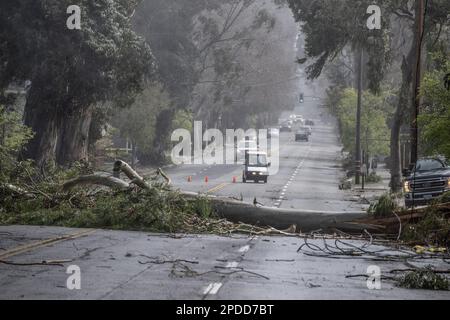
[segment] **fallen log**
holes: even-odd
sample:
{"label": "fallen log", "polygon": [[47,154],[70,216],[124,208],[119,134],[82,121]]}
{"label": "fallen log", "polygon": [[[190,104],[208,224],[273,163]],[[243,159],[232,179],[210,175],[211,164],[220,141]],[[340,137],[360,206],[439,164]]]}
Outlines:
{"label": "fallen log", "polygon": [[[245,223],[263,227],[270,227],[278,229],[287,229],[295,225],[300,232],[310,232],[320,230],[324,232],[327,231],[341,230],[347,232],[352,232],[363,233],[365,229],[370,232],[378,232],[383,231],[383,227],[357,221],[361,219],[368,219],[370,216],[365,212],[329,212],[306,210],[281,209],[277,208],[259,206],[227,198],[211,196],[206,195],[205,198],[209,200],[214,210],[219,217],[235,223]],[[198,194],[190,192],[182,192],[183,195],[189,198],[195,198],[200,196]]]}
{"label": "fallen log", "polygon": [[91,175],[86,176],[81,176],[67,182],[63,184],[62,189],[65,193],[75,187],[82,185],[97,185],[124,190],[129,188],[130,184],[120,179],[113,177],[109,176]]}

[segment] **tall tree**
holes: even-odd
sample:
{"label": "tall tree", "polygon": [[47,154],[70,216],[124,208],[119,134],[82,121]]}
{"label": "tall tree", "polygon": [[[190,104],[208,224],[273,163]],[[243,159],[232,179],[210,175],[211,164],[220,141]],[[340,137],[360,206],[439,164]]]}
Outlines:
{"label": "tall tree", "polygon": [[[66,25],[68,16],[67,9],[73,2],[67,0],[18,0],[13,3],[1,1],[0,20],[12,36],[5,36],[1,32],[1,41],[10,50],[1,59],[7,61],[7,73],[0,83],[7,84],[13,79],[31,80],[31,87],[29,91],[25,108],[24,122],[36,133],[24,152],[24,157],[35,159],[38,165],[42,165],[54,161],[60,164],[65,164],[87,158],[89,135],[89,131],[95,106],[98,102],[109,101],[120,107],[129,105],[136,93],[140,92],[144,78],[153,73],[154,59],[147,44],[132,31],[130,20],[137,2],[122,0],[77,1],[81,11],[81,30],[69,30]],[[10,62],[19,68],[11,70]]]}

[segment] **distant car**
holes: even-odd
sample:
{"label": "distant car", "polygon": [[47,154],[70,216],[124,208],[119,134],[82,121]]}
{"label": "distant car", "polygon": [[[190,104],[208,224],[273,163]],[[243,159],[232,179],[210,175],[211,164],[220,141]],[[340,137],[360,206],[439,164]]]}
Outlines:
{"label": "distant car", "polygon": [[302,125],[302,127],[305,123],[305,121],[302,115],[295,115],[294,122],[295,124]]}
{"label": "distant car", "polygon": [[292,125],[287,122],[285,123],[284,123],[280,126],[280,130],[278,131],[283,132],[292,132]]}
{"label": "distant car", "polygon": [[309,136],[313,135],[312,134],[312,128],[308,126],[304,126],[300,128],[301,131],[305,131],[308,135]]}
{"label": "distant car", "polygon": [[304,141],[308,142],[309,140],[309,134],[306,130],[302,129],[298,131],[297,131],[295,135],[295,141],[297,142]]}
{"label": "distant car", "polygon": [[315,126],[315,124],[313,120],[309,120],[309,119],[305,121],[305,125],[310,126]]}

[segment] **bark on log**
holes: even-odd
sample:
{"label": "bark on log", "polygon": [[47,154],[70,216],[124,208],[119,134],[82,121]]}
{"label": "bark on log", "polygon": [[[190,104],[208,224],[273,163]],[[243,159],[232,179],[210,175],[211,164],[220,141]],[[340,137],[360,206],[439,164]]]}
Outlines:
{"label": "bark on log", "polygon": [[[272,227],[278,229],[286,229],[294,225],[302,232],[309,232],[319,230],[324,232],[338,230],[349,232],[363,233],[365,229],[370,232],[377,232],[384,231],[383,227],[378,226],[363,222],[357,221],[364,219],[368,220],[371,217],[365,212],[325,212],[319,211],[282,209],[267,207],[256,206],[252,204],[226,198],[210,196],[205,196],[211,203],[214,210],[220,217],[236,223],[245,223],[265,227]],[[196,198],[200,195],[190,192],[181,192],[186,198]]]}
{"label": "bark on log", "polygon": [[123,172],[132,182],[133,183],[140,187],[144,189],[149,189],[150,187],[144,180],[144,178],[139,175],[135,170],[131,168],[132,167],[123,161],[119,160],[117,161],[116,161],[114,165],[113,172],[114,177],[119,178],[120,178],[120,172]]}
{"label": "bark on log", "polygon": [[348,232],[362,232],[366,229],[372,231],[380,231],[377,227],[364,224],[355,223],[354,221],[368,216],[362,212],[325,212],[301,210],[293,210],[263,207],[257,207],[251,204],[245,204],[245,203],[215,200],[213,206],[221,217],[225,218],[233,222],[241,222],[253,224],[261,226],[273,227],[279,229],[286,229],[295,224],[300,232],[309,232],[317,230],[328,231],[336,229]]}
{"label": "bark on log", "polygon": [[113,177],[107,176],[91,175],[86,176],[82,176],[75,179],[69,181],[64,184],[62,188],[64,192],[66,192],[78,186],[83,185],[98,185],[105,186],[111,188],[126,189],[130,187],[128,183],[120,179]]}

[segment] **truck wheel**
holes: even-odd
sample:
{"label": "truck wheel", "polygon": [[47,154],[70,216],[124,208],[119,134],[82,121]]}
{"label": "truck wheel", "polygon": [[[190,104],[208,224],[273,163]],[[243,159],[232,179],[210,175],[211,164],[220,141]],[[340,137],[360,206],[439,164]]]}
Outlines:
{"label": "truck wheel", "polygon": [[268,179],[267,176],[264,180],[264,183],[267,184],[268,183]]}

